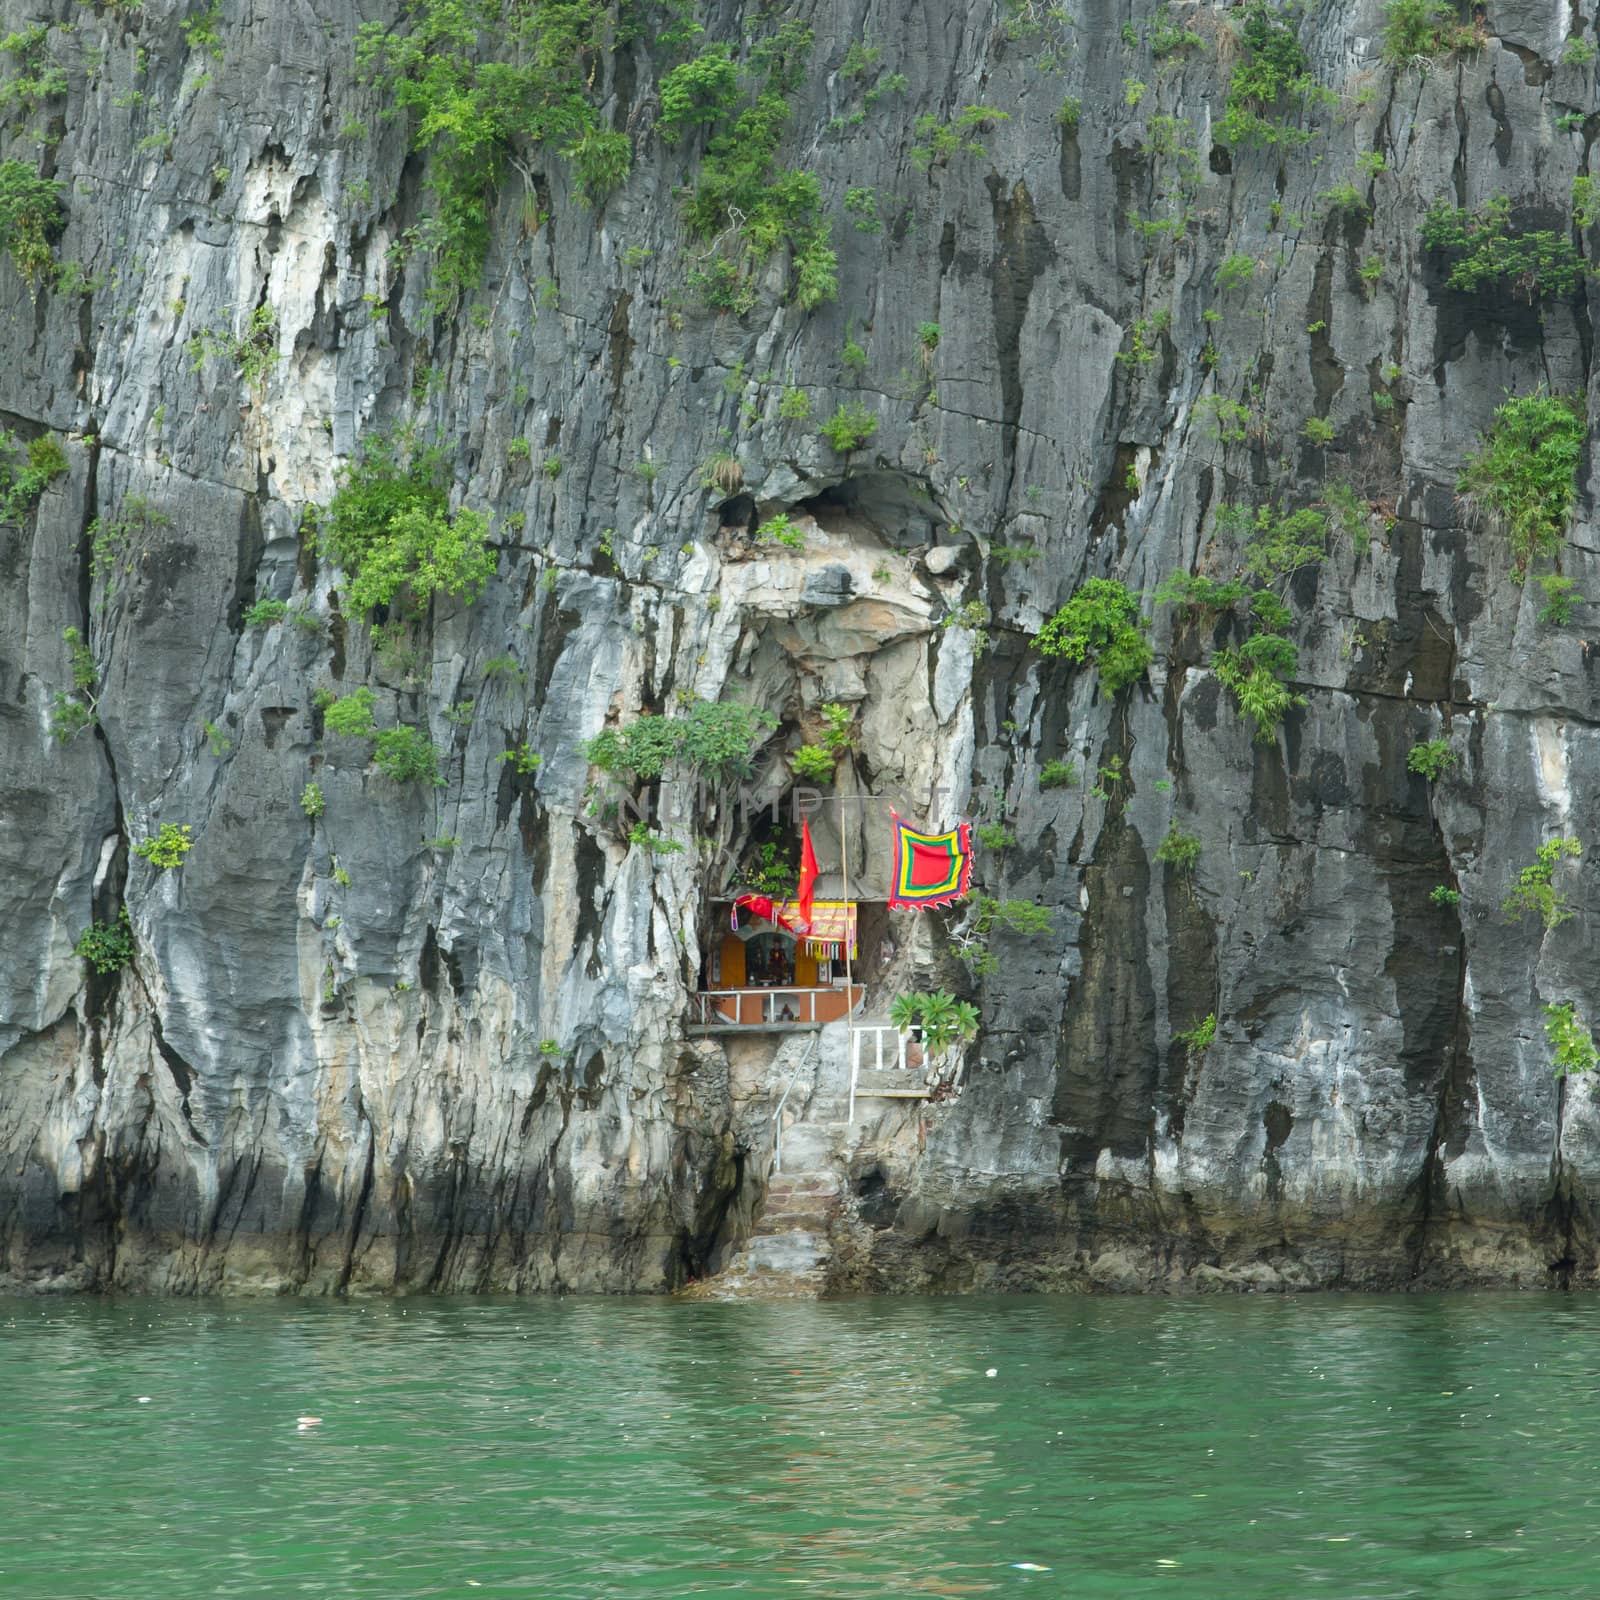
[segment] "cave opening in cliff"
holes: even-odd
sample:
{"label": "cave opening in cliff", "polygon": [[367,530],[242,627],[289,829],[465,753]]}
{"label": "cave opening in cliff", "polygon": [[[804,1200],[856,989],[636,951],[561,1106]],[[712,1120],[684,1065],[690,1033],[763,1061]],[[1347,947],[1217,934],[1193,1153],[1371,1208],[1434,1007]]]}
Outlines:
{"label": "cave opening in cliff", "polygon": [[848,537],[867,531],[892,548],[911,549],[933,545],[952,525],[927,484],[903,472],[875,471],[843,479],[796,503],[795,509],[811,516],[825,532]]}

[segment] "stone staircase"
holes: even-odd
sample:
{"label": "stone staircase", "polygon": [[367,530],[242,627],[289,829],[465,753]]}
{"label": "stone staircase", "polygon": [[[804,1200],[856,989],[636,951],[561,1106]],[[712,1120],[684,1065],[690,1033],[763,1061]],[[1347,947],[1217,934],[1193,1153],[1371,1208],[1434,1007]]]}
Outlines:
{"label": "stone staircase", "polygon": [[823,1291],[830,1252],[829,1229],[841,1201],[839,1181],[831,1172],[774,1173],[768,1184],[765,1203],[750,1237],[720,1274],[693,1287],[695,1298],[722,1300],[753,1298],[814,1298]]}
{"label": "stone staircase", "polygon": [[[719,1273],[683,1291],[696,1298],[718,1300],[815,1297],[825,1290],[832,1251],[830,1232],[843,1203],[842,1183],[849,1153],[869,1121],[862,1102],[927,1098],[920,1072],[878,1068],[879,1060],[893,1060],[896,1052],[874,1044],[870,1054],[864,1052],[856,1089],[857,1120],[850,1122],[851,1045],[848,1031],[838,1023],[822,1029],[814,1056],[808,1054],[774,1079],[773,1167],[762,1208],[749,1236]],[[885,1023],[868,1023],[869,1028],[888,1030]]]}

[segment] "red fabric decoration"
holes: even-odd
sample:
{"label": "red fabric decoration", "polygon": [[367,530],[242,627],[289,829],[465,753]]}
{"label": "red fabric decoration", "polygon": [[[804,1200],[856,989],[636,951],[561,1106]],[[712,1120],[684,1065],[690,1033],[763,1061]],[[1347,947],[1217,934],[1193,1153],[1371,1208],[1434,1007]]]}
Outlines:
{"label": "red fabric decoration", "polygon": [[797,901],[798,913],[796,931],[803,933],[810,930],[813,917],[813,896],[815,883],[818,876],[818,866],[813,847],[808,818],[803,820]]}

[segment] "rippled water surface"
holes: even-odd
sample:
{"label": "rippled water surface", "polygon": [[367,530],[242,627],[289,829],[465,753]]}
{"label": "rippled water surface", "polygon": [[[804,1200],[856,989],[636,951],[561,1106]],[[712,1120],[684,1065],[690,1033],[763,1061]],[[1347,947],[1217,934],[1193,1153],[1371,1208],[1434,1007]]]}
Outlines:
{"label": "rippled water surface", "polygon": [[192,1596],[752,1596],[1012,1595],[1209,1600],[1430,1596],[1508,1600],[1599,1592],[1600,1302],[1579,1298],[1486,1296],[1213,1300],[950,1299],[727,1306],[645,1301],[178,1302],[0,1300],[0,1595],[9,1600],[185,1600]]}

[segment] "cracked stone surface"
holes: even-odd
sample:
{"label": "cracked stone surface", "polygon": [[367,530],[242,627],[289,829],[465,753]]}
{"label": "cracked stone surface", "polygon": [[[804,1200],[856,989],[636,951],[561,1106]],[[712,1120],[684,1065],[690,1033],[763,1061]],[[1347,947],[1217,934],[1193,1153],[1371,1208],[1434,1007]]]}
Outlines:
{"label": "cracked stone surface", "polygon": [[[791,1066],[684,1033],[705,950],[722,929],[713,852],[743,842],[731,807],[665,822],[681,853],[653,855],[594,814],[582,742],[613,720],[696,696],[758,702],[784,721],[758,760],[770,790],[826,699],[855,708],[862,743],[840,780],[934,825],[1002,816],[1018,843],[980,862],[983,889],[1051,908],[1047,938],[996,937],[996,970],[977,980],[950,953],[961,916],[895,917],[871,1007],[908,983],[958,988],[983,1010],[962,1095],[858,1154],[831,1270],[841,1289],[1279,1287],[1593,1283],[1600,1112],[1587,1086],[1553,1078],[1542,1007],[1600,1018],[1592,863],[1600,838],[1594,605],[1552,628],[1495,531],[1469,524],[1454,495],[1458,470],[1508,390],[1598,395],[1586,292],[1537,304],[1449,291],[1418,230],[1436,197],[1474,206],[1499,193],[1564,228],[1589,145],[1556,119],[1594,104],[1594,65],[1560,64],[1569,6],[1491,0],[1481,51],[1396,72],[1380,61],[1381,5],[1315,5],[1300,35],[1334,103],[1305,115],[1306,145],[1225,149],[1218,137],[1236,10],[1176,6],[1202,47],[1153,60],[1146,3],[1079,6],[1056,61],[1012,24],[1044,7],[806,0],[785,9],[817,34],[782,158],[818,174],[839,255],[839,299],[809,314],[786,302],[776,261],[746,318],[696,304],[677,188],[692,179],[704,140],[665,147],[652,130],[665,56],[641,41],[596,62],[592,95],[636,149],[627,185],[590,210],[557,153],[523,150],[502,188],[482,290],[449,318],[428,310],[424,263],[394,249],[427,213],[426,168],[352,68],[355,28],[397,16],[384,2],[221,6],[219,59],[188,46],[185,4],[4,0],[6,31],[46,22],[68,89],[4,123],[4,150],[65,184],[58,256],[82,274],[36,291],[0,260],[0,414],[18,436],[59,435],[71,467],[0,539],[0,1287],[233,1291],[667,1289],[719,1266],[760,1214],[770,1107]],[[454,502],[493,513],[499,571],[474,604],[437,596],[406,656],[347,614],[307,520],[363,437],[405,421],[447,445]],[[1218,505],[1310,504],[1342,474],[1367,510],[1292,587],[1300,708],[1260,744],[1210,667],[1219,641],[1150,598],[1172,571],[1228,571]],[[1089,576],[1116,576],[1145,595],[1157,655],[1144,681],[1108,699],[1089,670],[1039,656],[1027,638]],[[395,785],[324,724],[313,694],[367,684],[381,725],[417,724],[441,752],[444,786]],[[1557,834],[1591,849],[1558,872],[1573,918],[1548,931],[1499,910],[1519,870]],[[63,628],[82,629],[99,668],[98,725],[63,745],[49,735],[52,699],[72,682]],[[273,310],[275,364],[260,384],[185,347]],[[136,954],[120,975],[96,977],[72,953],[81,930],[126,905]],[[1003,111],[974,150],[918,166],[916,118]],[[1592,461],[1559,570],[1600,596]],[[878,419],[868,444],[843,458],[816,431],[840,402],[861,400]],[[906,86],[864,105],[872,79],[840,73],[849,43],[870,38]],[[166,873],[130,852],[165,822],[193,827],[193,851]],[[1177,141],[1195,156],[1183,238],[1133,227],[1173,215]],[[1412,744],[1445,735],[1460,762],[1432,787],[1405,768]],[[874,805],[851,824],[854,860],[886,861],[886,820]],[[786,510],[808,536],[800,553],[761,542],[751,521]],[[1192,876],[1155,859],[1174,822],[1202,841]],[[1324,192],[1350,179],[1370,203],[1366,225],[1330,215]],[[754,6],[717,10],[710,38],[759,36]],[[706,463],[731,452],[743,473],[738,495],[705,488]],[[1213,395],[1249,408],[1244,438],[1220,438]],[[245,626],[259,598],[285,599],[305,620]],[[1172,1036],[1212,1011],[1216,1043],[1192,1056]],[[882,231],[856,228],[844,192],[871,188]],[[1217,267],[1241,254],[1256,264],[1244,286],[1219,288]],[[1074,761],[1077,784],[1040,789],[1047,760]],[[810,396],[809,422],[779,414],[786,386]],[[543,760],[531,773],[499,758],[525,741]],[[96,552],[93,523],[131,530]],[[946,618],[986,607],[981,635]]]}

